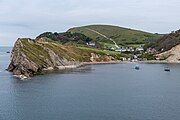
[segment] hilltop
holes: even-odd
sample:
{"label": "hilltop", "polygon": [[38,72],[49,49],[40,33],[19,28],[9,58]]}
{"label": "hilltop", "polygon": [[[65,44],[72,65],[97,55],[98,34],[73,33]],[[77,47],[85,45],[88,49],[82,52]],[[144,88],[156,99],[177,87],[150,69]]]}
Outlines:
{"label": "hilltop", "polygon": [[101,43],[103,45],[107,45],[107,43],[110,44],[115,44],[110,40],[114,40],[119,46],[126,46],[134,44],[144,44],[151,41],[155,39],[157,39],[161,37],[161,35],[155,34],[150,33],[138,30],[134,30],[132,29],[115,26],[107,25],[88,25],[90,26],[85,26],[72,28],[68,30],[68,32],[75,33],[79,33],[83,34],[88,37],[92,39],[94,41]]}

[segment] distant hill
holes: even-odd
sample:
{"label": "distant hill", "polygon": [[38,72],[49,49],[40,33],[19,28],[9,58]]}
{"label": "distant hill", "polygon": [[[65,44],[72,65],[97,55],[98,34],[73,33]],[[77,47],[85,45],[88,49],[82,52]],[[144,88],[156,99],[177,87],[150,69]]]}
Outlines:
{"label": "distant hill", "polygon": [[165,35],[157,41],[148,46],[154,48],[159,51],[162,51],[160,50],[165,51],[172,49],[171,48],[175,47],[175,46],[180,44],[180,30],[173,32],[167,35]]}
{"label": "distant hill", "polygon": [[113,44],[113,42],[108,39],[110,39],[114,40],[118,45],[122,45],[139,44],[146,44],[144,43],[149,42],[155,39],[157,39],[161,37],[161,35],[155,34],[150,33],[137,30],[130,29],[116,26],[106,25],[88,25],[90,26],[77,27],[69,29],[68,32],[75,33],[79,33],[83,34],[88,37],[94,40],[95,41],[105,43]]}

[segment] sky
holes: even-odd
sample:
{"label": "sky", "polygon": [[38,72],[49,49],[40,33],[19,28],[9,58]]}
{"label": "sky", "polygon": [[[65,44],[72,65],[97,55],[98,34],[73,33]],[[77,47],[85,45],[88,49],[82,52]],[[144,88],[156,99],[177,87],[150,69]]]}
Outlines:
{"label": "sky", "polygon": [[115,25],[134,29],[146,31],[154,33],[168,33],[180,29],[180,0],[0,0],[0,46],[13,46],[13,45],[17,38],[21,38],[23,37],[30,38],[34,38],[40,34],[47,31],[54,32],[63,32],[73,27],[95,24],[104,24]]}

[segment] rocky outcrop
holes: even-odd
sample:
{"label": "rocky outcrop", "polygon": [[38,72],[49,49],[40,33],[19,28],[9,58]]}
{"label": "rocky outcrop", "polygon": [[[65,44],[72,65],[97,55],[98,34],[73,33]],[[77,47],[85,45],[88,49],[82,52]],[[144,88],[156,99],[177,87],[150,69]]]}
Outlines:
{"label": "rocky outcrop", "polygon": [[32,77],[32,76],[43,72],[44,71],[58,69],[62,70],[63,69],[69,69],[78,67],[82,65],[81,62],[85,62],[104,61],[111,61],[115,59],[116,58],[112,55],[107,55],[107,54],[91,50],[84,50],[77,47],[71,46],[66,46],[53,42],[49,42],[44,39],[40,38],[39,40],[25,39],[18,39],[16,42],[12,51],[11,57],[11,61],[9,66],[8,69],[11,73],[12,71],[14,75],[23,75],[27,77]]}
{"label": "rocky outcrop", "polygon": [[98,54],[92,53],[91,54],[90,61],[93,62],[107,61],[111,61],[115,59],[113,56],[107,56],[106,54],[106,56]]}
{"label": "rocky outcrop", "polygon": [[14,47],[12,51],[11,58],[11,62],[8,68],[9,72],[10,71],[14,73],[12,74],[19,75],[23,74],[29,77],[33,75],[33,70],[34,72],[36,71],[37,73],[38,69],[38,65],[32,61],[30,60],[29,59],[23,52],[24,51],[20,51],[22,50],[20,49],[24,47],[20,39],[19,38],[16,42]]}
{"label": "rocky outcrop", "polygon": [[157,55],[160,59],[164,59],[168,61],[166,62],[169,62],[180,63],[180,45],[176,45],[176,46],[167,51],[164,52]]}

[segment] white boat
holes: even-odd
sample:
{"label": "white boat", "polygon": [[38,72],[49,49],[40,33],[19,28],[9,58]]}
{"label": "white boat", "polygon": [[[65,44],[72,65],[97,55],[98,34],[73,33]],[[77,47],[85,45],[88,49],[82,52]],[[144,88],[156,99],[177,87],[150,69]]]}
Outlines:
{"label": "white boat", "polygon": [[12,75],[15,77],[22,80],[27,79],[27,77],[23,75]]}

